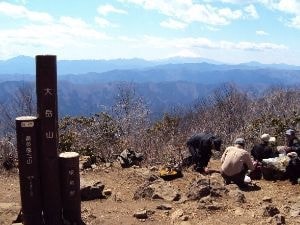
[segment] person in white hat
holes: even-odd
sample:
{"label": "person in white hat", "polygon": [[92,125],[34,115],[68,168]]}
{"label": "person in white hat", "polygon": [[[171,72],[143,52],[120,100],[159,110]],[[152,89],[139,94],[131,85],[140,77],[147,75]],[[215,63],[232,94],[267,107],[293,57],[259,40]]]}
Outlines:
{"label": "person in white hat", "polygon": [[261,138],[261,142],[257,144],[255,144],[251,151],[251,154],[254,160],[258,162],[262,162],[263,159],[273,158],[277,156],[276,153],[274,153],[273,149],[269,146],[269,142],[271,137],[270,135],[265,133],[266,134],[261,135],[260,140]]}
{"label": "person in white hat", "polygon": [[221,166],[221,174],[226,184],[233,182],[239,186],[239,188],[243,188],[247,187],[247,185],[244,180],[245,180],[245,175],[247,174],[248,170],[253,171],[254,167],[250,154],[245,150],[244,151],[245,141],[243,138],[237,138],[234,143],[234,146],[227,147],[224,152],[221,158],[222,165]]}

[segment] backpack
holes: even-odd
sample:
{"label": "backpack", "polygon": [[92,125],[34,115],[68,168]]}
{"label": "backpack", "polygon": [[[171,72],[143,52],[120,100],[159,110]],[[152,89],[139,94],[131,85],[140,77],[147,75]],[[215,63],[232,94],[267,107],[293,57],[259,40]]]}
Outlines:
{"label": "backpack", "polygon": [[286,169],[287,178],[289,179],[292,184],[297,184],[300,177],[300,158],[298,157],[293,157],[289,162],[289,163]]}

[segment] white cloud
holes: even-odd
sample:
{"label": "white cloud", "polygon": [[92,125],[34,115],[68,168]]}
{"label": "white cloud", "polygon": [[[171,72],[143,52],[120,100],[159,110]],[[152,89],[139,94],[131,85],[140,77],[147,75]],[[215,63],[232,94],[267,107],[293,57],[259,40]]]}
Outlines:
{"label": "white cloud", "polygon": [[287,26],[292,27],[298,29],[300,29],[300,23],[299,19],[300,15],[300,1],[298,0],[258,0],[267,7],[268,7],[274,10],[279,10],[277,11],[283,12],[287,14],[291,14],[293,17],[289,19],[281,19],[282,23],[283,21]]}
{"label": "white cloud", "polygon": [[148,46],[152,48],[166,48],[189,49],[195,49],[199,48],[208,49],[217,49],[221,50],[222,49],[227,50],[234,49],[248,51],[255,51],[278,50],[286,50],[287,46],[280,44],[271,43],[267,42],[234,42],[222,40],[220,41],[213,41],[207,38],[182,38],[166,39],[158,37],[150,36],[144,36],[140,42],[135,44],[139,46],[144,45]]}
{"label": "white cloud", "polygon": [[300,29],[300,15],[297,16],[291,19],[292,20],[288,22],[288,26],[295,28]]}
{"label": "white cloud", "polygon": [[118,25],[113,23],[108,20],[104,18],[99,17],[95,17],[95,21],[101,28],[112,27],[118,27]]}
{"label": "white cloud", "polygon": [[182,29],[183,29],[188,25],[182,22],[177,21],[172,19],[167,19],[169,20],[163,21],[159,24],[163,27],[171,29],[177,29],[175,30]]}
{"label": "white cloud", "polygon": [[233,20],[238,19],[242,17],[242,12],[239,10],[232,11],[230,8],[222,8],[218,10],[218,12],[219,16],[229,19]]}
{"label": "white cloud", "polygon": [[111,13],[122,14],[126,14],[128,13],[124,10],[116,8],[113,6],[109,4],[105,4],[107,5],[102,5],[97,8],[97,11],[100,15],[105,16]]}
{"label": "white cloud", "polygon": [[67,17],[61,17],[59,20],[51,23],[43,24],[30,24],[14,29],[2,29],[0,37],[0,50],[2,53],[1,57],[9,57],[15,55],[32,55],[44,53],[50,54],[69,55],[68,57],[72,57],[71,51],[77,50],[80,54],[84,50],[95,47],[99,42],[109,40],[109,38],[106,34],[96,30],[82,20],[77,18]]}
{"label": "white cloud", "polygon": [[238,43],[237,43],[233,46],[235,49],[246,50],[264,51],[269,50],[284,50],[288,48],[284,45],[280,45],[271,43],[263,43],[245,42],[240,42]]}
{"label": "white cloud", "polygon": [[277,11],[293,16],[290,18],[282,18],[282,14],[280,19],[278,20],[280,21],[286,25],[293,28],[300,29],[300,24],[299,20],[300,12],[300,1],[298,0],[218,0],[225,3],[242,4],[249,3],[254,7],[249,8],[245,8],[245,9],[253,18],[257,18],[258,15],[255,9],[253,4],[261,4],[265,6],[267,8],[273,10],[277,10]]}
{"label": "white cloud", "polygon": [[248,15],[250,18],[258,19],[259,17],[259,16],[254,5],[251,4],[251,5],[246,6],[244,9],[244,10]]}
{"label": "white cloud", "polygon": [[[217,26],[228,25],[234,20],[242,19],[248,16],[243,16],[243,12],[249,14],[249,8],[248,11],[236,10],[226,7],[221,8],[219,7],[215,7],[210,4],[204,3],[196,3],[191,0],[175,0],[171,1],[167,0],[118,0],[121,2],[126,3],[130,3],[138,5],[142,7],[147,10],[156,10],[162,14],[172,18],[186,23],[190,23],[195,22],[213,26]],[[256,11],[254,11],[254,6],[250,9],[253,16]]]}
{"label": "white cloud", "polygon": [[205,26],[207,30],[209,30],[215,32],[220,30],[221,29],[213,26],[206,25],[208,26]]}
{"label": "white cloud", "polygon": [[258,30],[257,29],[256,34],[260,36],[266,36],[270,34],[262,30]]}
{"label": "white cloud", "polygon": [[281,0],[277,3],[277,5],[275,1],[275,3],[273,3],[277,9],[281,11],[290,13],[300,15],[300,4],[299,0]]}
{"label": "white cloud", "polygon": [[196,53],[196,52],[189,49],[184,49],[182,50],[181,50],[178,52],[177,53],[168,55],[167,58],[172,57],[182,57],[197,58],[202,56],[198,53]]}
{"label": "white cloud", "polygon": [[244,4],[251,3],[254,1],[252,0],[220,0],[221,2],[225,3],[240,4]]}
{"label": "white cloud", "polygon": [[17,19],[26,19],[32,21],[45,23],[52,22],[53,20],[53,18],[48,14],[43,12],[39,12],[31,11],[24,7],[25,6],[16,5],[5,2],[0,2],[0,14],[3,14],[10,17]]}

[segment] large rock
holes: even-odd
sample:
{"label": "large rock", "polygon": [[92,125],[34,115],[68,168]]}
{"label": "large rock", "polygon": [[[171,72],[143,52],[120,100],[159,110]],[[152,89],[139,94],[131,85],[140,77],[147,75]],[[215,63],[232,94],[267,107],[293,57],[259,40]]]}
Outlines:
{"label": "large rock", "polygon": [[198,179],[191,183],[189,187],[188,186],[187,196],[189,200],[198,200],[206,196],[210,195],[214,197],[219,197],[228,192],[228,190],[223,186],[219,183],[215,181],[212,181],[208,179]]}
{"label": "large rock", "polygon": [[91,185],[84,184],[82,185],[80,190],[81,192],[81,200],[84,201],[92,200],[97,199],[105,198],[105,197],[102,192],[103,192],[105,185],[100,182],[97,182]]}
{"label": "large rock", "polygon": [[79,163],[79,168],[82,170],[88,169],[93,167],[92,166],[96,163],[96,157],[92,156],[80,156]]}
{"label": "large rock", "polygon": [[146,183],[139,187],[135,193],[133,198],[136,200],[139,199],[143,198],[156,199],[160,199],[168,201],[177,201],[180,199],[180,195],[178,191],[174,189],[171,185],[166,183],[163,181],[157,181],[153,183]]}

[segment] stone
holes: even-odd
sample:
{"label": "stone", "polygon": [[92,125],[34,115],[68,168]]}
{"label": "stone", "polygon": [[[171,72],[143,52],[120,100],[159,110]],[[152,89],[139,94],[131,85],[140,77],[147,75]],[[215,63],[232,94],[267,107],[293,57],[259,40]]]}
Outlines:
{"label": "stone", "polygon": [[241,216],[244,215],[244,210],[243,209],[238,207],[237,209],[236,207],[234,211],[235,215]]}
{"label": "stone", "polygon": [[187,196],[189,200],[198,200],[209,195],[210,195],[210,188],[208,183],[205,179],[201,179],[192,183],[188,189],[188,191]]}
{"label": "stone", "polygon": [[183,216],[184,212],[182,209],[179,209],[175,211],[171,214],[171,218],[173,221],[178,219]]}
{"label": "stone", "polygon": [[262,208],[262,212],[263,210],[262,215],[265,217],[273,217],[275,215],[280,213],[280,212],[274,205],[268,204],[269,205],[264,205]]}
{"label": "stone", "polygon": [[215,210],[219,210],[223,207],[219,204],[215,203],[209,205],[208,206],[207,204],[206,209],[211,211]]}
{"label": "stone", "polygon": [[189,219],[190,218],[186,215],[183,215],[181,218],[182,221],[188,221]]}
{"label": "stone", "polygon": [[281,210],[284,214],[288,214],[290,211],[291,207],[288,205],[284,205],[280,208],[280,212]]}
{"label": "stone", "polygon": [[276,225],[284,225],[285,223],[285,217],[284,216],[280,214],[276,214],[273,218],[273,222],[274,221]]}
{"label": "stone", "polygon": [[153,182],[161,178],[156,175],[152,175],[154,174],[150,175],[147,179],[149,182]]}
{"label": "stone", "polygon": [[224,193],[228,191],[228,190],[219,183],[206,178],[201,178],[199,179],[194,181],[189,185],[187,193],[187,198],[190,200],[198,200],[209,195],[210,195],[213,197],[219,197],[223,195]]}
{"label": "stone", "polygon": [[118,192],[114,195],[114,200],[117,202],[122,202],[121,194],[122,193]]}
{"label": "stone", "polygon": [[172,209],[172,205],[168,204],[163,204],[159,205],[155,208],[162,210],[171,210]]}
{"label": "stone", "polygon": [[108,162],[106,163],[105,164],[106,169],[107,168],[112,167],[112,163]]}
{"label": "stone", "polygon": [[272,203],[272,198],[267,196],[266,196],[261,200],[264,202],[268,203]]}
{"label": "stone", "polygon": [[199,202],[200,203],[206,203],[204,204],[212,203],[213,199],[209,194],[208,196],[206,196],[200,199]]}
{"label": "stone", "polygon": [[105,189],[104,191],[103,189],[103,194],[106,196],[111,196],[112,194],[112,190],[110,189]]}
{"label": "stone", "polygon": [[148,217],[147,210],[142,210],[140,211],[139,211],[135,213],[134,214],[133,216],[138,219],[147,219]]}
{"label": "stone", "polygon": [[245,196],[241,191],[237,190],[230,190],[229,192],[229,196],[230,196],[238,203],[244,203],[246,202],[246,198]]}
{"label": "stone", "polygon": [[101,182],[97,182],[91,185],[85,185],[87,184],[82,185],[81,190],[80,188],[81,196],[81,200],[84,201],[92,200],[96,199],[100,199],[105,197],[102,192],[104,188],[104,184],[101,183]]}
{"label": "stone", "polygon": [[148,169],[151,171],[158,171],[158,167],[154,166],[152,166]]}
{"label": "stone", "polygon": [[168,201],[177,201],[179,200],[181,196],[178,192],[178,191],[174,189],[171,185],[167,184],[163,181],[157,181],[153,183],[146,183],[139,187],[135,193],[133,198],[136,200],[139,199],[143,198],[156,199],[160,199]]}
{"label": "stone", "polygon": [[91,157],[89,156],[80,156],[79,163],[79,167],[82,171],[83,170],[87,169],[92,168],[93,161]]}

